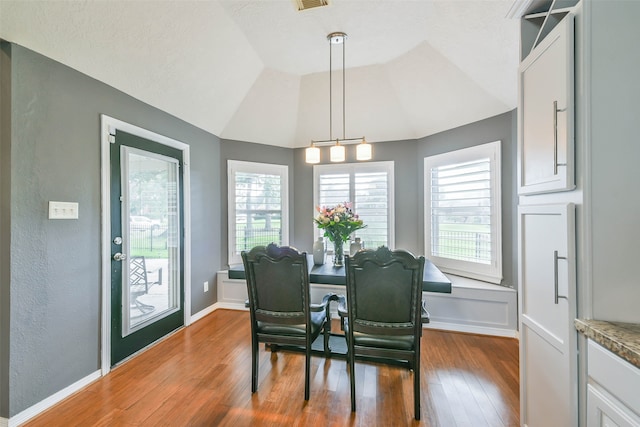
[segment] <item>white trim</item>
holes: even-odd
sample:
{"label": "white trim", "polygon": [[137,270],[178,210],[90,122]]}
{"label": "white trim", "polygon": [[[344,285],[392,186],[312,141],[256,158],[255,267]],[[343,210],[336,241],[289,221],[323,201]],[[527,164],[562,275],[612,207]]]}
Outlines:
{"label": "white trim", "polygon": [[28,408],[17,414],[9,419],[6,425],[9,427],[18,426],[26,422],[32,418],[38,415],[87,386],[101,377],[101,371],[98,370],[70,385]]}
{"label": "white trim", "polygon": [[426,302],[427,309],[430,313],[431,322],[424,327],[433,329],[507,337],[518,338],[517,290],[511,288],[458,276],[448,275],[452,283],[452,293],[423,292],[423,298]]}
{"label": "white trim", "polygon": [[[502,281],[502,230],[501,207],[502,203],[501,178],[501,140],[496,141],[431,156],[424,157],[424,253],[430,259],[444,272],[498,284]],[[492,263],[489,265],[435,256],[431,251],[431,176],[430,172],[433,167],[476,160],[485,157],[489,157],[491,165],[490,173],[492,206],[491,211]]]}
{"label": "white trim", "polygon": [[512,19],[517,19],[523,17],[533,2],[533,0],[515,0],[512,4],[506,16],[507,18]]}
{"label": "white trim", "polygon": [[[392,248],[395,247],[395,185],[394,181],[395,173],[394,171],[395,165],[394,161],[376,161],[378,162],[354,163],[330,164],[313,165],[313,202],[312,211],[309,218],[315,218],[317,214],[316,208],[319,204],[318,197],[319,188],[318,187],[320,175],[324,173],[348,173],[352,175],[363,171],[372,170],[376,172],[387,172],[387,183],[388,195],[387,202],[388,206],[387,215],[387,246]],[[316,227],[314,227],[314,242],[324,234]],[[355,191],[350,182],[350,194]],[[354,207],[357,213],[358,206],[354,203]],[[355,197],[352,197],[350,201],[355,202]]]}
{"label": "white trim", "polygon": [[581,164],[583,170],[580,176],[583,184],[583,209],[578,209],[578,213],[581,217],[582,223],[578,238],[582,237],[583,242],[580,246],[582,259],[579,264],[580,268],[578,272],[581,282],[581,299],[578,303],[577,314],[582,318],[592,319],[593,297],[593,248],[592,191],[592,130],[591,126],[592,120],[592,72],[591,61],[592,31],[592,2],[582,2],[578,5],[582,8],[582,44],[575,47],[582,49],[575,53],[578,58],[582,57],[582,61],[574,66],[577,76],[582,71],[582,78],[579,82],[580,86],[577,91],[583,98],[580,102],[581,108],[577,110],[582,112],[577,119],[578,125],[582,130],[582,152],[583,158]]}
{"label": "white trim", "polygon": [[217,310],[217,309],[222,308],[219,303],[215,303],[194,314],[191,318],[191,324],[192,324],[198,321]]}
{"label": "white trim", "polygon": [[228,218],[227,222],[228,230],[228,244],[227,246],[228,264],[240,264],[242,261],[240,254],[235,254],[235,245],[231,243],[234,242],[236,234],[235,223],[236,214],[235,209],[235,173],[240,172],[276,175],[280,176],[281,182],[281,242],[276,242],[282,245],[289,245],[289,229],[290,225],[289,210],[289,169],[287,165],[231,160],[227,160],[228,207]]}
{"label": "white trim", "polygon": [[451,323],[435,321],[431,321],[431,322],[423,326],[423,328],[453,332],[469,333],[473,334],[494,336],[512,338],[519,338],[517,330],[494,328],[472,325],[463,325],[455,323]]}
{"label": "white trim", "polygon": [[217,302],[219,303],[215,303],[219,306],[216,308],[225,309],[235,310],[242,311],[249,311],[249,308],[245,306],[245,304],[230,302]]}
{"label": "white trim", "polygon": [[101,114],[101,128],[100,132],[101,142],[101,247],[101,294],[102,300],[101,331],[101,372],[103,376],[110,372],[111,332],[110,323],[111,304],[110,297],[111,277],[110,261],[111,255],[110,238],[111,234],[110,207],[110,148],[109,135],[115,133],[116,129],[144,138],[152,140],[167,146],[181,150],[183,155],[183,209],[184,243],[183,247],[184,261],[184,326],[188,326],[191,322],[191,253],[190,174],[190,145],[105,115]]}

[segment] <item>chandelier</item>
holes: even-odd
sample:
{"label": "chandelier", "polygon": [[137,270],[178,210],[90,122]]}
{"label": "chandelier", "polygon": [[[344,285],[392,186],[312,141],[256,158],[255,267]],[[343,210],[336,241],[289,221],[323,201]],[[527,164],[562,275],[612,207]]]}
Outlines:
{"label": "chandelier", "polygon": [[[372,159],[372,150],[371,145],[367,143],[364,136],[359,138],[346,138],[345,123],[346,125],[345,112],[345,45],[347,34],[343,32],[333,32],[326,37],[329,42],[329,140],[311,140],[311,146],[305,150],[305,159],[306,163],[316,164],[320,162],[320,151],[319,146],[331,146],[330,151],[330,162],[344,162],[346,157],[345,150],[345,145],[357,144],[356,155],[356,159],[360,161]],[[342,45],[342,138],[333,139],[333,117],[332,112],[333,104],[332,51],[333,45]]]}

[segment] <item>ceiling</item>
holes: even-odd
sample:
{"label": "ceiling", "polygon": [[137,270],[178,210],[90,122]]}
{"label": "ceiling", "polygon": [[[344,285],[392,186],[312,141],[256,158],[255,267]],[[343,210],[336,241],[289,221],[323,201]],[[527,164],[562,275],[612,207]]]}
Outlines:
{"label": "ceiling", "polygon": [[[222,138],[287,147],[306,147],[312,139],[329,139],[329,44],[325,36],[334,31],[346,32],[345,137],[365,137],[372,142],[419,138],[509,111],[516,108],[519,22],[506,17],[514,0],[329,0],[331,5],[297,12],[294,0],[174,0],[168,1],[68,0],[46,1],[0,0],[0,38],[14,42],[54,59]],[[333,47],[334,128],[330,136],[342,138],[342,47]]]}

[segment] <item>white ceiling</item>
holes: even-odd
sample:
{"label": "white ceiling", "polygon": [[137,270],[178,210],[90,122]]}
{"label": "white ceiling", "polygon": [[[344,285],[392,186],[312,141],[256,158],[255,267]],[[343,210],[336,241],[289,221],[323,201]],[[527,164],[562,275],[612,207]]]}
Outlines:
{"label": "white ceiling", "polygon": [[[330,0],[330,6],[297,12],[293,0],[174,0],[168,1],[66,0],[48,1],[0,0],[0,38],[25,46],[65,64],[223,138],[288,147],[308,146],[310,139],[329,139],[329,45],[325,35],[336,30],[346,32],[346,137],[366,136],[370,142],[419,138],[509,111],[517,107],[518,21],[506,17],[514,0]],[[334,137],[342,137],[341,47],[334,47]]]}

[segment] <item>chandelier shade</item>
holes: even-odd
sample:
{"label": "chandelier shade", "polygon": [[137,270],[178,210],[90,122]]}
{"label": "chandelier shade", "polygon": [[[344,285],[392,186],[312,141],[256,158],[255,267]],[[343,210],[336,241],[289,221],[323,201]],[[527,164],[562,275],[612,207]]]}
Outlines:
{"label": "chandelier shade", "polygon": [[310,147],[306,148],[305,153],[305,162],[311,164],[316,164],[320,162],[320,149],[313,144]]}
{"label": "chandelier shade", "polygon": [[345,147],[338,142],[336,142],[336,144],[330,147],[330,161],[333,162],[341,162],[345,161],[346,156],[346,152]]}

